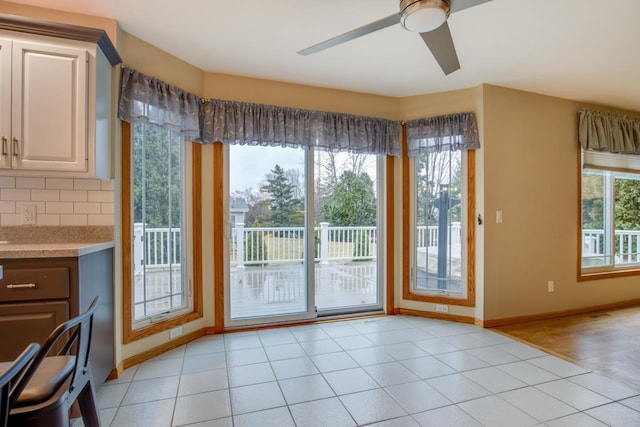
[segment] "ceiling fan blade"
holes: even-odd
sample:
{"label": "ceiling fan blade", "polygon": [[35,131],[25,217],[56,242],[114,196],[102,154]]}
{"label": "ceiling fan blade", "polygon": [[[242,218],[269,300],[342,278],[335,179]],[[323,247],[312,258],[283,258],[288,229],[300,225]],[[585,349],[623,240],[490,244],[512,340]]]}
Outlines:
{"label": "ceiling fan blade", "polygon": [[309,47],[299,51],[296,53],[306,56],[320,51],[354,39],[399,23],[400,21],[400,15],[398,13],[373,22],[332,38]]}
{"label": "ceiling fan blade", "polygon": [[445,75],[447,75],[461,68],[449,28],[448,23],[446,22],[435,30],[425,33],[421,33],[421,35],[431,52],[442,69]]}
{"label": "ceiling fan blade", "polygon": [[454,13],[462,10],[482,4],[492,0],[450,0],[450,13]]}

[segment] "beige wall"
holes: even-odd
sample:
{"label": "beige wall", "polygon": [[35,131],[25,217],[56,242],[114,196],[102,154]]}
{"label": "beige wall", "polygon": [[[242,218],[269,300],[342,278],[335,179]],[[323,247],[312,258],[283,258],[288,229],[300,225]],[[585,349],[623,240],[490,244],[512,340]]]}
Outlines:
{"label": "beige wall", "polygon": [[[568,310],[624,301],[640,297],[636,277],[577,282],[577,258],[579,217],[577,113],[584,105],[567,100],[492,86],[485,86],[484,96],[484,190],[485,225],[484,266],[484,319],[496,319]],[[504,221],[501,225],[494,222],[496,210],[503,210]],[[555,293],[547,293],[548,280],[555,280]]]}
{"label": "beige wall", "polygon": [[140,72],[159,79],[169,84],[174,85],[188,92],[194,93],[199,96],[203,96],[204,80],[204,72],[197,68],[120,29],[119,33],[117,49],[123,60],[123,66],[127,66]]}
{"label": "beige wall", "polygon": [[329,111],[399,120],[399,99],[390,97],[309,86],[265,80],[215,73],[205,73],[205,97],[229,100],[276,105],[298,108],[325,111]]}

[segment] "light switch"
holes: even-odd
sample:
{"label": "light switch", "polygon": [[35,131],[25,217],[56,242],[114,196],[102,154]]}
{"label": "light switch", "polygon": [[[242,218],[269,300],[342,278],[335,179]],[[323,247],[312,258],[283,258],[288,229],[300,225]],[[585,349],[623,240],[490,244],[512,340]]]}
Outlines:
{"label": "light switch", "polygon": [[496,223],[502,223],[503,221],[503,211],[499,210],[497,210],[496,213]]}

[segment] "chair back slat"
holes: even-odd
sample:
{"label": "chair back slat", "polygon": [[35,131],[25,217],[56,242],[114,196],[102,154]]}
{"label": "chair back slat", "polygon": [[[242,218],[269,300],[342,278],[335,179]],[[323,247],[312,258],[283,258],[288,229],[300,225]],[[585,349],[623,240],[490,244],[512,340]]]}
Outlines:
{"label": "chair back slat", "polygon": [[0,427],[6,427],[9,413],[17,397],[16,390],[16,386],[34,358],[41,346],[36,343],[32,343],[18,356],[5,372],[0,375]]}
{"label": "chair back slat", "polygon": [[33,361],[29,366],[16,385],[15,396],[11,395],[14,402],[24,389],[37,370],[42,361],[56,345],[59,338],[66,336],[67,341],[58,355],[75,353],[75,358],[69,390],[72,392],[78,389],[78,384],[84,380],[89,360],[89,356],[91,333],[93,321],[93,317],[101,297],[97,296],[92,302],[89,308],[82,314],[59,325],[50,335]]}

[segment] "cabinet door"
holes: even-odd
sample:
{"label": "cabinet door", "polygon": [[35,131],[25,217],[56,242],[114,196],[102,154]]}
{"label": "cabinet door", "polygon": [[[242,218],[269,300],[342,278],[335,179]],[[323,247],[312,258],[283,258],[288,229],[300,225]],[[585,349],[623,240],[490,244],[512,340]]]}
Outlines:
{"label": "cabinet door", "polygon": [[83,49],[49,45],[24,41],[14,40],[12,55],[12,138],[17,138],[18,155],[14,157],[12,168],[48,171],[76,171],[81,172],[87,170],[87,84],[88,52]]}
{"label": "cabinet door", "polygon": [[2,337],[2,345],[0,345],[0,361],[13,360],[29,343],[36,342],[42,345],[56,326],[68,319],[69,313],[69,306],[67,301],[58,301],[54,302],[13,304],[0,304],[0,337]]}
{"label": "cabinet door", "polygon": [[11,40],[0,38],[0,169],[10,168],[11,164],[11,154],[10,150],[11,134],[11,44]]}

